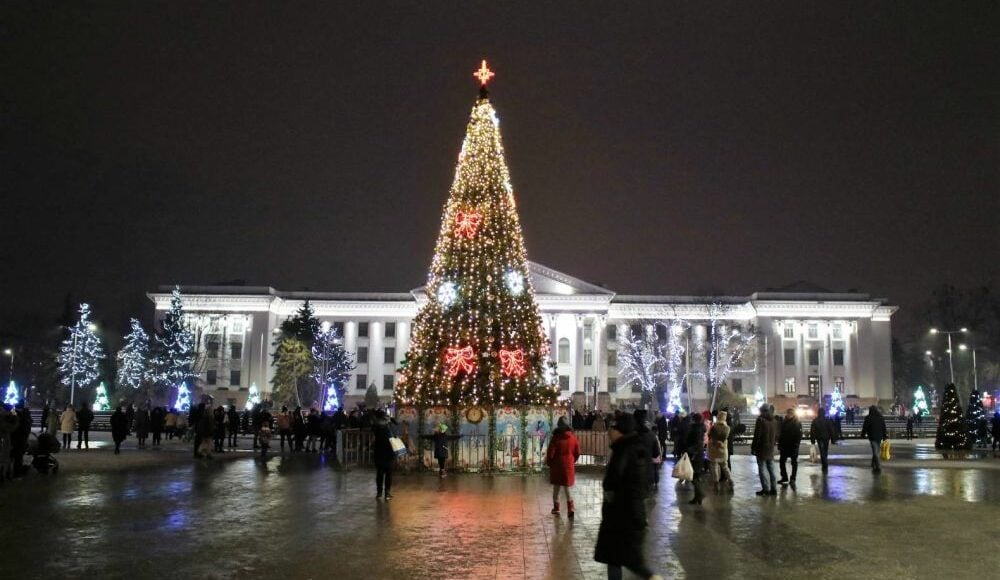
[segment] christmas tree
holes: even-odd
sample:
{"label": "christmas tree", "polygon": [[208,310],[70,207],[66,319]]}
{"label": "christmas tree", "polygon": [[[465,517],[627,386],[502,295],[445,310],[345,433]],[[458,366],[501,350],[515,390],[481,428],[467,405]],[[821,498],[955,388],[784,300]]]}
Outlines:
{"label": "christmas tree", "polygon": [[493,75],[484,61],[476,76],[481,82],[480,98],[474,104],[448,200],[442,214],[441,227],[426,286],[429,301],[419,312],[414,322],[412,341],[395,395],[399,404],[551,404],[557,400],[558,388],[546,378],[545,363],[550,351],[529,277],[527,257],[499,129],[499,119],[487,95],[486,84]]}
{"label": "christmas tree", "polygon": [[835,418],[842,415],[846,410],[841,393],[840,392],[839,387],[834,387],[834,390],[831,396],[831,401],[828,413],[831,418]]}
{"label": "christmas tree", "polygon": [[126,386],[137,390],[148,377],[148,358],[149,338],[139,321],[133,318],[131,322],[131,332],[123,338],[124,344],[118,355],[117,385]]}
{"label": "christmas tree", "polygon": [[58,369],[62,384],[71,387],[71,403],[73,402],[76,388],[86,388],[98,379],[99,373],[99,361],[105,357],[100,341],[95,333],[96,328],[90,319],[90,308],[88,304],[82,303],[79,308],[79,318],[76,324],[69,328],[69,335],[62,343],[57,357]]}
{"label": "christmas tree", "polygon": [[914,399],[912,409],[914,415],[923,416],[928,416],[930,412],[929,411],[927,400],[922,386],[917,386],[914,395]]}
{"label": "christmas tree", "polygon": [[3,402],[6,405],[16,406],[20,399],[19,391],[15,383],[12,379],[7,386]]}
{"label": "christmas tree", "polygon": [[957,391],[954,384],[948,384],[945,388],[942,398],[938,428],[935,443],[937,449],[957,450],[966,448],[968,428],[964,419]]}
{"label": "christmas tree", "polygon": [[350,377],[351,371],[356,368],[352,354],[346,351],[334,327],[324,322],[313,343],[311,352],[314,364],[312,375],[318,389],[318,400],[323,401],[323,411],[332,411],[339,408],[343,393],[339,391]]}
{"label": "christmas tree", "polygon": [[154,377],[161,387],[175,387],[194,379],[193,368],[195,359],[194,346],[194,336],[184,323],[183,302],[179,287],[175,287],[172,293],[169,310],[165,313],[155,339]]}
{"label": "christmas tree", "polygon": [[765,403],[765,399],[760,387],[758,386],[755,392],[754,399],[754,405],[752,411],[754,414],[758,414],[761,406]]}
{"label": "christmas tree", "polygon": [[186,412],[190,410],[191,402],[190,391],[186,383],[182,382],[178,387],[178,393],[174,408],[181,412]]}
{"label": "christmas tree", "polygon": [[111,408],[107,391],[103,382],[101,382],[96,389],[95,400],[92,406],[92,411],[107,411]]}
{"label": "christmas tree", "polygon": [[973,390],[970,395],[970,399],[966,415],[966,420],[968,431],[967,447],[971,448],[981,437],[985,437],[987,420],[986,413],[981,396],[978,390]]}
{"label": "christmas tree", "polygon": [[261,398],[259,390],[256,383],[252,383],[249,388],[247,400],[245,404],[245,410],[251,410],[261,402]]}

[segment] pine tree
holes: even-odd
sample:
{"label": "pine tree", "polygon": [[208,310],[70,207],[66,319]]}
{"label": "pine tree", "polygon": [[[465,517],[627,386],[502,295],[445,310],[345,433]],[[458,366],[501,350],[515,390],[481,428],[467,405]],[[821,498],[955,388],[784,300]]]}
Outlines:
{"label": "pine tree", "polygon": [[190,410],[191,404],[191,395],[190,390],[185,382],[183,382],[178,385],[178,392],[174,407],[178,412],[186,412]]}
{"label": "pine tree", "polygon": [[967,424],[964,418],[955,384],[948,384],[945,388],[942,398],[938,428],[935,443],[936,449],[957,450],[966,448],[968,431]]}
{"label": "pine tree", "polygon": [[169,309],[161,320],[160,329],[156,334],[154,345],[154,378],[161,387],[173,388],[194,380],[193,368],[195,360],[194,343],[194,335],[188,328],[184,320],[183,301],[179,287],[175,287],[172,293]]}
{"label": "pine tree", "polygon": [[251,383],[248,393],[248,397],[244,409],[250,411],[255,407],[260,404],[261,400],[260,392],[256,384],[257,383]]}
{"label": "pine tree", "polygon": [[831,396],[831,403],[828,411],[831,418],[835,418],[843,415],[846,410],[839,387],[834,387],[834,391]]}
{"label": "pine tree", "polygon": [[92,408],[93,411],[108,411],[111,407],[106,387],[102,381],[96,389],[95,398]]}
{"label": "pine tree", "polygon": [[924,416],[929,416],[929,409],[925,394],[922,386],[918,386],[915,391],[914,396],[914,400],[912,410],[915,415]]}
{"label": "pine tree", "polygon": [[281,340],[276,350],[275,359],[275,373],[272,379],[274,396],[286,400],[294,396],[297,405],[301,407],[302,401],[300,388],[308,379],[314,368],[312,356],[305,343],[295,338],[288,337]]}
{"label": "pine tree", "polygon": [[378,407],[379,403],[378,391],[374,383],[371,383],[366,390],[365,397],[365,404],[367,409],[372,410],[376,409]]}
{"label": "pine tree", "polygon": [[124,344],[118,355],[117,386],[122,387],[130,387],[138,390],[149,377],[149,337],[137,319],[131,318],[131,332],[123,338]]}
{"label": "pine tree", "polygon": [[488,98],[485,83],[493,73],[486,68],[485,60],[478,74],[482,84],[480,96],[473,107],[448,200],[443,211],[441,227],[426,286],[430,300],[419,312],[413,325],[413,338],[395,395],[400,404],[483,404],[554,403],[559,392],[545,372],[549,348],[529,277],[527,257],[500,134],[498,117]]}
{"label": "pine tree", "polygon": [[971,448],[981,437],[985,437],[987,420],[986,413],[981,396],[978,390],[973,390],[970,395],[970,399],[966,415],[966,422],[968,430],[967,447]]}
{"label": "pine tree", "polygon": [[314,341],[321,331],[321,325],[319,320],[315,315],[315,309],[307,299],[303,305],[299,308],[294,316],[290,317],[283,322],[280,327],[281,334],[278,339],[293,338],[298,340],[306,345],[307,349],[311,349]]}
{"label": "pine tree", "polygon": [[[74,390],[78,388],[89,388],[99,377],[99,361],[105,357],[100,341],[95,332],[95,327],[90,318],[91,314],[89,304],[81,303],[79,309],[79,319],[69,330],[67,338],[62,342],[57,360],[58,364],[58,371],[62,384]],[[71,399],[75,397],[71,392]]]}
{"label": "pine tree", "polygon": [[346,351],[334,327],[325,325],[320,328],[313,345],[311,352],[314,365],[312,375],[317,387],[316,400],[323,401],[323,411],[332,411],[340,406],[339,401],[343,401],[343,386],[350,377],[352,372],[356,367],[352,354]]}
{"label": "pine tree", "polygon": [[10,380],[6,390],[3,402],[4,405],[9,405],[13,407],[17,406],[20,400],[20,396],[18,388],[14,380]]}

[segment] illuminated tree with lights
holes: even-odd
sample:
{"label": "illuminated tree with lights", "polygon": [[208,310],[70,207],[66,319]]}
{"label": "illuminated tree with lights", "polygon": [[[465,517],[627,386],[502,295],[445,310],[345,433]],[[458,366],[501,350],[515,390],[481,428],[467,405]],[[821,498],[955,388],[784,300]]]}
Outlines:
{"label": "illuminated tree with lights", "polygon": [[985,442],[988,431],[987,428],[987,416],[979,390],[973,390],[970,395],[970,399],[966,414],[966,420],[968,431],[967,447],[972,447],[975,443],[979,442],[981,446],[985,447]]}
{"label": "illuminated tree with lights", "polygon": [[914,400],[912,408],[914,414],[920,416],[928,416],[930,413],[924,391],[922,386],[918,386],[915,391],[914,396]]}
{"label": "illuminated tree with lights", "polygon": [[175,388],[180,389],[181,384],[192,382],[196,377],[193,372],[195,358],[194,335],[184,322],[183,300],[179,287],[175,287],[171,294],[170,306],[160,323],[160,330],[155,334],[153,360],[153,378],[159,386],[171,389]]}
{"label": "illuminated tree with lights", "polygon": [[323,401],[323,411],[333,411],[340,407],[340,403],[343,399],[343,386],[350,377],[352,372],[356,367],[352,354],[345,350],[334,326],[324,323],[315,337],[311,351],[314,366],[312,376],[317,386],[317,400]]}
{"label": "illuminated tree with lights", "polygon": [[261,395],[256,383],[251,383],[248,393],[248,397],[244,408],[248,411],[252,410],[256,406],[261,403]]}
{"label": "illuminated tree with lights", "polygon": [[15,381],[11,380],[7,386],[3,402],[5,405],[16,406],[20,399],[19,391]]}
{"label": "illuminated tree with lights", "polygon": [[831,396],[831,401],[829,409],[829,417],[838,417],[843,415],[846,410],[839,387],[834,387],[834,390]]}
{"label": "illuminated tree with lights", "polygon": [[119,387],[126,386],[136,390],[141,387],[144,381],[149,378],[148,356],[149,352],[149,337],[138,320],[131,318],[131,332],[123,338],[124,345],[118,354],[117,384]]}
{"label": "illuminated tree with lights", "polygon": [[728,377],[732,374],[757,372],[756,359],[750,368],[744,367],[744,359],[755,358],[754,347],[756,339],[756,330],[752,325],[745,328],[727,321],[730,306],[719,303],[711,303],[708,308],[709,317],[706,340],[700,347],[704,354],[706,362],[706,372],[704,376],[712,396],[710,408],[714,409],[718,392]]}
{"label": "illuminated tree with lights", "polygon": [[190,390],[185,382],[182,382],[178,387],[178,392],[174,407],[176,409],[180,412],[186,412],[190,410],[191,406],[191,395]]}
{"label": "illuminated tree with lights", "polygon": [[103,382],[101,382],[96,389],[95,400],[92,406],[92,411],[109,411],[111,407],[107,390]]}
{"label": "illuminated tree with lights", "polygon": [[414,320],[412,341],[395,395],[399,404],[509,404],[530,403],[551,404],[557,400],[558,390],[545,371],[549,348],[529,277],[527,257],[499,129],[499,119],[487,96],[486,84],[493,75],[484,62],[476,75],[481,84],[480,97],[474,104],[448,199],[442,215],[441,227],[426,286],[429,300]]}
{"label": "illuminated tree with lights", "polygon": [[942,396],[940,414],[935,443],[936,449],[955,450],[966,449],[968,437],[968,427],[964,418],[958,394],[954,383],[947,384]]}
{"label": "illuminated tree with lights", "polygon": [[[619,338],[618,357],[619,372],[625,384],[639,386],[641,390],[641,403],[643,407],[648,403],[661,384],[668,375],[664,370],[665,364],[653,325],[645,325],[642,334],[631,331]],[[665,412],[665,401],[661,401],[660,410]]]}
{"label": "illuminated tree with lights", "polygon": [[82,303],[79,308],[79,318],[76,324],[69,328],[69,334],[62,344],[57,358],[58,370],[62,384],[72,388],[86,388],[97,381],[100,373],[99,364],[105,355],[90,318],[91,312],[88,304]]}

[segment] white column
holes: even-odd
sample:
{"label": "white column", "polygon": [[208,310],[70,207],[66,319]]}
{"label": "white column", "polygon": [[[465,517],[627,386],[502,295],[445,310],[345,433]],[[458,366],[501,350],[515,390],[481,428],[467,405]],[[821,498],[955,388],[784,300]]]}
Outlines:
{"label": "white column", "polygon": [[584,318],[581,314],[574,317],[575,325],[575,329],[571,336],[570,365],[570,392],[578,392],[582,390],[583,362],[582,354],[583,348],[583,324]]}
{"label": "white column", "polygon": [[369,353],[368,376],[368,384],[376,384],[376,389],[380,391],[382,386],[382,378],[384,371],[384,323],[373,321],[369,323]]}
{"label": "white column", "polygon": [[606,323],[606,316],[599,315],[594,317],[594,329],[592,354],[594,362],[594,377],[598,381],[598,386],[594,394],[594,400],[596,404],[596,396],[603,384],[605,392],[606,390],[606,378],[602,376],[602,369],[601,362],[605,354],[606,349],[604,328]]}
{"label": "white column", "polygon": [[[356,363],[357,345],[357,323],[354,321],[346,321],[344,324],[344,346],[345,350],[355,356],[355,361]],[[353,376],[346,387],[347,394],[352,392],[356,386],[355,384],[356,378],[356,373],[351,375]]]}

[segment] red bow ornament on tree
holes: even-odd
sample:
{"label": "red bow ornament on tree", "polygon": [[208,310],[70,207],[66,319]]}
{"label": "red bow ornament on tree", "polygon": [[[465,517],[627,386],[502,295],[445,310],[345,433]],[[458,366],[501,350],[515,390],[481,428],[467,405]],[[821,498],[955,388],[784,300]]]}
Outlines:
{"label": "red bow ornament on tree", "polygon": [[476,234],[481,221],[481,217],[479,213],[473,212],[457,212],[456,219],[455,233],[460,236],[464,236],[468,239],[472,239]]}
{"label": "red bow ornament on tree", "polygon": [[471,346],[467,346],[462,348],[454,347],[450,347],[446,350],[445,359],[445,363],[448,367],[446,372],[453,377],[462,372],[469,374],[473,373],[476,367],[475,354]]}
{"label": "red bow ornament on tree", "polygon": [[524,352],[521,348],[512,350],[500,349],[500,355],[502,370],[502,375],[510,377],[521,377],[527,374]]}

